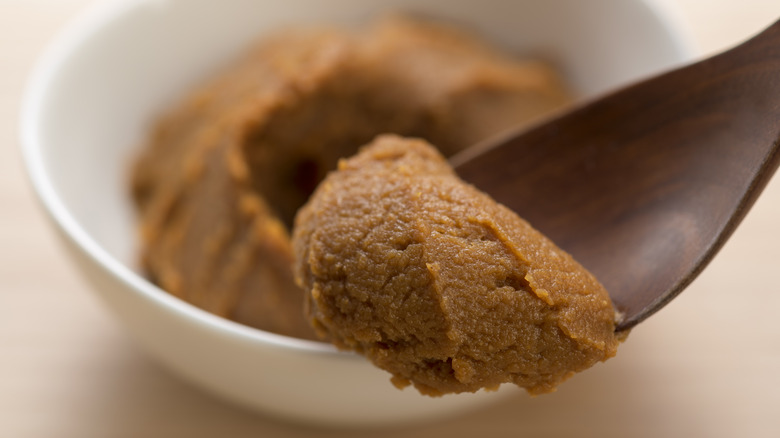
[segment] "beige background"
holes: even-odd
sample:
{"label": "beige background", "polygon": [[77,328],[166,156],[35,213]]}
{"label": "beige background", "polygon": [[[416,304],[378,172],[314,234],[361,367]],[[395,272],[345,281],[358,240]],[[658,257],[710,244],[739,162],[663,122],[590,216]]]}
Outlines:
{"label": "beige background", "polygon": [[[318,430],[285,423],[244,411],[200,393],[156,365],[136,348],[76,275],[43,218],[22,173],[17,136],[19,101],[27,73],[45,44],[63,24],[89,2],[82,0],[0,0],[0,437],[133,437],[366,436],[366,431],[353,432]],[[679,299],[635,330],[616,358],[566,383],[557,393],[530,400],[523,394],[478,412],[436,423],[373,431],[374,436],[527,436],[532,437],[593,436],[779,437],[780,429],[780,255],[780,180],[777,176],[728,245],[702,275]],[[672,0],[702,54],[711,53],[742,39],[780,17],[779,0]]]}

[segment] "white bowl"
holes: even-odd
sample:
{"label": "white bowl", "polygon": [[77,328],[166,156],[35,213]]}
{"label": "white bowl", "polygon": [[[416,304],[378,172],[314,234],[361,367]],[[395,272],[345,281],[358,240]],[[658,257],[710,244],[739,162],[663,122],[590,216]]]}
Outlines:
{"label": "white bowl", "polygon": [[542,53],[560,65],[571,83],[585,97],[686,61],[691,51],[677,24],[657,2],[617,0],[473,0],[288,0],[281,2],[254,0],[151,0],[98,3],[70,26],[46,52],[34,72],[23,103],[22,142],[29,173],[38,194],[72,256],[102,298],[142,346],[174,372],[216,394],[250,408],[293,420],[332,425],[367,425],[432,418],[494,400],[503,392],[470,394],[431,399],[410,390],[398,391],[389,382],[388,375],[358,356],[340,352],[325,344],[289,338],[246,327],[207,313],[169,295],[145,280],[134,267],[135,230],[126,185],[128,162],[153,119],[186,90],[212,73],[259,35],[291,23],[333,23],[352,25],[384,11],[409,10],[464,23],[516,51]]}

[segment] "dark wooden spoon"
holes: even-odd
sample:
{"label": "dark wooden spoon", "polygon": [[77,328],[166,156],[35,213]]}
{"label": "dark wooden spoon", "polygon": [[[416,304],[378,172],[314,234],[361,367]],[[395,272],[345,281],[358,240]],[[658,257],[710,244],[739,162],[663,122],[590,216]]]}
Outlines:
{"label": "dark wooden spoon", "polygon": [[460,176],[514,210],[575,257],[605,285],[622,316],[617,331],[629,329],[667,304],[702,271],[741,221],[780,164],[780,20],[758,36],[725,53],[632,86],[579,107],[548,122],[465,151],[451,160]]}

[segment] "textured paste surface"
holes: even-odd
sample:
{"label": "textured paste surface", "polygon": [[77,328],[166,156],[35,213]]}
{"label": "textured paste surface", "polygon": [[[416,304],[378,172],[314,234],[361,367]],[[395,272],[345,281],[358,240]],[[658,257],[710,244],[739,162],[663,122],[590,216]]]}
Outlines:
{"label": "textured paste surface", "polygon": [[519,60],[491,49],[473,37],[448,27],[403,19],[389,19],[367,30],[352,32],[328,29],[292,30],[268,37],[222,74],[200,88],[160,121],[138,160],[132,175],[133,196],[140,215],[142,264],[151,279],[167,291],[206,310],[259,328],[298,337],[314,337],[302,313],[304,293],[294,284],[291,267],[293,259],[288,229],[296,212],[324,176],[343,157],[350,156],[380,133],[396,133],[430,139],[448,155],[511,126],[519,124],[566,103],[568,97],[553,71],[543,63]]}
{"label": "textured paste surface", "polygon": [[615,355],[618,342],[614,333],[615,312],[607,292],[589,272],[518,216],[457,177],[443,157],[425,141],[383,135],[353,158],[340,162],[338,170],[327,177],[297,215],[293,239],[296,259],[296,278],[307,291],[307,315],[318,332],[342,348],[356,350],[393,375],[397,386],[413,383],[420,392],[430,395],[474,391],[511,381],[533,393],[549,392],[571,375]]}

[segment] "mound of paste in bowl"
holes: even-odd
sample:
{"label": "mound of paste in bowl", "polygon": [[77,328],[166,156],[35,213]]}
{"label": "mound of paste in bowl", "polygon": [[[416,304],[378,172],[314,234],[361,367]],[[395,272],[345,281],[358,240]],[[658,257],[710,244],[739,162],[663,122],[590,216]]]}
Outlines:
{"label": "mound of paste in bowl", "polygon": [[546,64],[501,53],[459,30],[442,25],[394,17],[363,30],[319,29],[292,30],[269,36],[212,81],[199,88],[161,119],[138,159],[132,175],[133,196],[140,216],[142,264],[150,279],[170,293],[208,311],[259,328],[296,337],[314,338],[313,331],[303,316],[304,292],[293,282],[290,228],[294,215],[327,172],[381,132],[423,137],[437,144],[447,156],[506,128],[516,126],[564,104],[569,98],[555,72]]}
{"label": "mound of paste in bowl", "polygon": [[534,394],[548,392],[571,375],[615,355],[618,343],[615,333],[615,311],[604,287],[571,257],[510,210],[459,179],[443,157],[427,142],[383,135],[352,158],[345,160],[325,179],[296,217],[294,239],[297,279],[307,291],[307,315],[318,332],[342,348],[356,350],[393,375],[396,386],[414,385],[422,393],[430,395],[475,391],[511,381]]}

